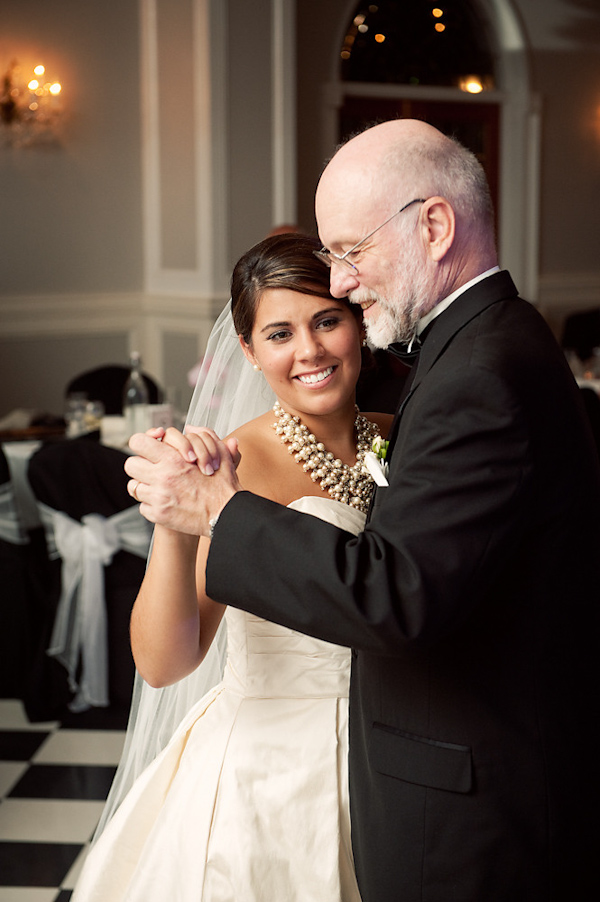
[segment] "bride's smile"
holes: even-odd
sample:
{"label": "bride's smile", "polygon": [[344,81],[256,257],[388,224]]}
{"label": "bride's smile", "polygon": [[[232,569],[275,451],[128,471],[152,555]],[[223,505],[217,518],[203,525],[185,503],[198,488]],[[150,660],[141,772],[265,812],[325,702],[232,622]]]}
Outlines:
{"label": "bride's smile", "polygon": [[330,376],[331,376],[337,367],[330,366],[317,372],[302,374],[295,377],[301,381],[305,385],[311,385],[320,384]]}

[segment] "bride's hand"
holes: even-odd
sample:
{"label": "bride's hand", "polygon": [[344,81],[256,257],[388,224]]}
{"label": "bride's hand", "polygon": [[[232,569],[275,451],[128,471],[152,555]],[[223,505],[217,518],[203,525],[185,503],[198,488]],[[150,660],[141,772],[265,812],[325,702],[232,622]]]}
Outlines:
{"label": "bride's hand", "polygon": [[[166,429],[158,427],[147,430],[145,434],[174,448],[184,460],[197,464],[203,474],[209,476],[218,470],[221,464],[221,458],[218,445],[220,440],[214,431],[205,427],[187,426],[185,435],[173,427]],[[230,454],[233,465],[237,468],[241,458],[238,448],[237,439],[229,438],[223,442]]]}
{"label": "bride's hand", "polygon": [[[186,534],[198,536],[210,534],[210,524],[236,492],[242,488],[237,478],[235,466],[240,457],[236,442],[225,444],[210,430],[203,429],[185,436],[177,430],[171,428],[166,430],[160,442],[151,434],[134,434],[128,443],[134,454],[125,461],[125,470],[130,479],[127,490],[140,504],[140,513],[152,522]],[[219,468],[213,467],[216,459]]]}
{"label": "bride's hand", "polygon": [[218,470],[221,463],[219,447],[219,442],[225,445],[230,455],[233,465],[237,468],[241,459],[237,438],[228,438],[221,441],[214,431],[208,428],[187,425],[184,438],[188,438],[193,451],[197,456],[198,464],[206,475],[211,475],[202,467],[209,459],[214,473]]}

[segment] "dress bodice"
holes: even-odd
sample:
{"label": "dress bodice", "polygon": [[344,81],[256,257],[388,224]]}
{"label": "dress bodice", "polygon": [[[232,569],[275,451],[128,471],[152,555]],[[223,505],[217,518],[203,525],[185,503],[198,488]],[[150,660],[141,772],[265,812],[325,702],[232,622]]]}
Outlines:
{"label": "dress bodice", "polygon": [[[227,624],[228,657],[223,680],[225,688],[248,697],[305,697],[310,698],[347,696],[350,670],[350,654],[349,649],[326,642],[233,608],[228,608],[225,615]],[[365,515],[339,502],[324,497],[306,496],[292,503],[291,508],[316,516],[356,535],[364,527]]]}

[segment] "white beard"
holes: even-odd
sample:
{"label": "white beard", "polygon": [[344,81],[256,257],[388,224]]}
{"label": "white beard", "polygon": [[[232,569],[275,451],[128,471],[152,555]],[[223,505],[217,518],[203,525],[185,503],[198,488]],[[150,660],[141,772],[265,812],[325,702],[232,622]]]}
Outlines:
{"label": "white beard", "polygon": [[409,311],[403,312],[392,306],[388,306],[385,299],[373,292],[369,292],[369,298],[377,301],[378,306],[377,315],[371,319],[365,318],[365,323],[367,338],[370,345],[375,348],[386,348],[391,344],[398,341],[403,342],[408,342],[415,336],[418,317],[415,323]]}
{"label": "white beard", "polygon": [[378,292],[364,288],[358,288],[347,296],[353,304],[373,300],[377,302],[377,310],[376,315],[364,320],[369,344],[376,348],[385,348],[395,342],[409,342],[416,336],[418,323],[422,316],[435,305],[434,295],[433,272],[413,256],[398,267],[398,276],[384,297]]}

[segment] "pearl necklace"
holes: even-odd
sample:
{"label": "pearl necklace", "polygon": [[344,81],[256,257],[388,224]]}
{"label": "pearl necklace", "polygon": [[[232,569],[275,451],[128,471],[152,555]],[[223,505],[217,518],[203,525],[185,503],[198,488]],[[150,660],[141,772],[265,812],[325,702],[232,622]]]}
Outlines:
{"label": "pearl necklace", "polygon": [[333,452],[328,452],[297,416],[293,416],[282,409],[278,401],[272,408],[277,418],[272,425],[282,442],[289,445],[288,451],[310,476],[314,482],[319,481],[322,490],[327,491],[332,498],[366,513],[368,509],[373,487],[373,479],[363,465],[365,453],[371,449],[373,439],[379,435],[379,427],[362,416],[357,407],[354,427],[357,438],[356,447],[356,463],[350,467],[334,457]]}

